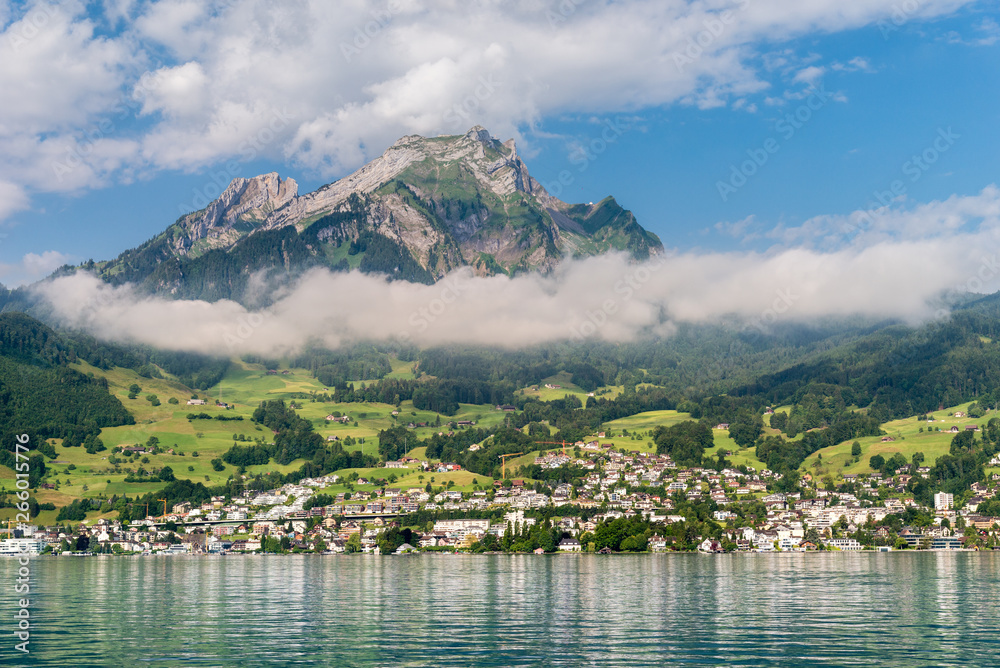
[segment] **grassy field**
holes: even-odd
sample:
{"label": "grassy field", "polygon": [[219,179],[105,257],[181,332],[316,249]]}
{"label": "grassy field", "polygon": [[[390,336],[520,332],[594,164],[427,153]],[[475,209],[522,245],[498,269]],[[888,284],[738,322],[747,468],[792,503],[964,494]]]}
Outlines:
{"label": "grassy field", "polygon": [[[234,444],[260,438],[270,442],[272,433],[249,419],[261,401],[272,399],[294,400],[299,414],[312,422],[317,432],[325,438],[334,434],[342,440],[349,436],[357,442],[348,449],[359,449],[370,455],[378,455],[378,432],[394,426],[425,422],[432,426],[412,430],[416,441],[450,429],[450,421],[473,420],[480,427],[491,427],[502,423],[506,415],[490,406],[462,404],[455,416],[447,416],[416,409],[409,400],[397,407],[388,404],[323,402],[301,396],[328,391],[304,369],[284,368],[270,376],[265,367],[235,360],[223,380],[209,391],[194,391],[171,379],[146,379],[129,370],[117,368],[105,371],[82,362],[74,365],[80,371],[107,379],[110,392],[119,398],[135,419],[136,424],[102,429],[100,436],[107,449],[91,456],[81,447],[64,447],[59,439],[51,439],[57,456],[46,465],[55,474],[47,480],[58,488],[38,491],[37,501],[62,506],[78,498],[101,498],[116,495],[140,496],[163,488],[166,482],[124,482],[129,470],[171,468],[177,478],[212,485],[224,483],[233,472],[231,465],[218,472],[210,465]],[[427,481],[418,480],[419,473],[402,471],[406,477],[399,484],[424,487],[433,475],[435,488],[452,482],[455,489],[470,490],[479,482],[486,486],[493,481],[467,472],[426,474]],[[126,459],[116,454],[123,472],[115,473],[109,458],[117,446],[146,444],[154,435],[165,452]],[[284,465],[271,464],[247,467],[248,474],[278,471],[285,474],[301,467],[303,459]],[[391,359],[391,378],[414,378],[414,363]],[[13,471],[0,466],[0,485],[15,479]],[[38,521],[53,522],[58,511],[42,511]],[[331,414],[349,416],[348,423],[325,420]],[[128,395],[131,384],[139,385],[142,391],[132,400]],[[188,406],[187,401],[194,397],[206,400],[205,406]],[[188,420],[190,413],[211,415],[213,419]],[[215,407],[216,399],[231,404],[232,409]],[[243,420],[215,420],[214,416],[239,417]],[[380,468],[376,477],[386,478],[391,472]],[[14,509],[2,509],[0,519],[6,519]],[[146,395],[156,395],[160,405],[154,406]],[[423,448],[414,448],[416,456],[424,456]]]}
{"label": "grassy field", "polygon": [[[579,399],[584,406],[591,395],[599,398],[612,399],[617,398],[624,390],[624,386],[605,386],[597,389],[592,393],[587,392],[571,382],[571,375],[565,371],[545,379],[541,383],[523,388],[518,391],[519,395],[536,398],[541,401],[551,401],[561,399],[567,395],[571,395]],[[546,384],[560,387],[554,389],[545,387]],[[643,383],[636,387],[643,387]]]}
{"label": "grassy field", "polygon": [[882,424],[883,431],[894,440],[887,442],[882,441],[882,436],[858,438],[862,451],[858,462],[850,455],[853,439],[821,450],[807,458],[802,469],[814,474],[830,475],[836,479],[846,474],[871,473],[869,461],[872,456],[880,455],[887,459],[900,452],[910,461],[914,453],[923,452],[926,466],[931,466],[938,457],[949,452],[951,440],[955,435],[949,430],[956,425],[962,431],[968,425],[984,426],[994,414],[977,419],[966,417],[954,417],[954,413],[967,411],[968,403],[927,414],[934,422],[919,421],[915,416]]}
{"label": "grassy field", "polygon": [[386,376],[387,378],[406,379],[414,379],[415,377],[414,369],[416,362],[405,362],[390,356],[390,363],[392,367],[392,371]]}
{"label": "grassy field", "polygon": [[[612,442],[616,447],[645,452],[655,452],[655,446],[652,442],[651,432],[659,426],[668,427],[692,419],[690,414],[669,410],[642,413],[606,423],[605,428],[610,430],[616,435],[611,438],[601,439],[601,442]],[[715,458],[721,449],[733,453],[726,458],[735,466],[744,465],[759,469],[765,467],[756,457],[753,448],[742,449],[730,438],[727,430],[712,429],[714,446],[705,453]],[[632,434],[637,431],[642,436],[636,439],[631,436],[626,437],[621,435],[624,430]],[[777,434],[777,431],[766,427],[765,432]]]}
{"label": "grassy field", "polygon": [[[424,472],[414,468],[396,469],[376,468],[372,469],[346,469],[337,473],[346,478],[355,472],[363,479],[390,479],[390,475],[396,477],[396,481],[389,484],[394,487],[404,490],[419,487],[423,490],[429,482],[435,492],[447,489],[470,492],[479,487],[487,488],[492,485],[494,479],[466,471],[456,471],[443,473],[433,472]],[[321,493],[330,494],[365,491],[371,492],[381,487],[370,483],[366,484],[350,483],[346,481],[321,489]],[[452,487],[448,487],[448,482],[452,482]]]}
{"label": "grassy field", "polygon": [[[177,478],[213,485],[222,484],[233,472],[231,465],[218,472],[210,465],[236,442],[243,443],[258,438],[271,441],[271,432],[249,420],[261,401],[278,398],[295,402],[299,414],[313,424],[319,435],[354,439],[352,448],[377,456],[379,431],[411,422],[431,425],[412,430],[414,445],[409,454],[422,459],[427,454],[417,441],[448,430],[450,421],[471,420],[484,429],[502,424],[508,416],[491,406],[462,404],[454,417],[416,409],[410,400],[399,404],[321,402],[311,396],[328,390],[304,369],[291,368],[269,375],[263,366],[234,361],[227,375],[210,391],[193,392],[173,379],[148,379],[126,369],[102,370],[81,362],[73,365],[81,371],[107,379],[110,389],[134,416],[136,424],[103,429],[100,436],[108,450],[89,456],[82,447],[67,448],[57,439],[51,440],[57,456],[46,464],[54,474],[47,480],[57,488],[38,491],[37,501],[63,506],[75,499],[126,495],[133,497],[162,489],[163,482],[125,483],[126,470],[142,467],[148,471],[169,466]],[[847,473],[869,472],[868,459],[877,454],[887,458],[898,452],[910,459],[915,452],[923,452],[927,465],[949,450],[952,426],[984,425],[990,416],[976,420],[952,415],[967,410],[968,403],[931,414],[933,422],[918,421],[915,417],[883,424],[883,428],[894,440],[882,443],[882,437],[858,438],[863,452],[857,462],[850,454],[852,440],[822,450],[807,459],[802,469],[815,475],[840,477]],[[676,411],[651,411],[609,422],[600,441],[628,451],[656,452],[651,433],[658,427],[675,425],[692,417]],[[411,469],[358,470],[359,475],[386,478],[395,473],[398,487],[447,486],[466,491],[491,485],[493,480],[464,471],[448,473],[424,473]],[[518,392],[546,401],[573,395],[585,403],[589,394],[571,383],[569,374],[562,373]],[[719,450],[731,451],[730,462],[763,469],[752,448],[740,449],[724,430],[713,430],[714,446],[705,454],[714,457]],[[154,436],[165,452],[120,461],[123,471],[117,474],[109,460],[118,445],[145,445]],[[393,378],[414,378],[414,363],[391,359]],[[298,460],[282,466],[272,464],[248,468],[250,475],[270,471],[291,472],[303,464]],[[533,452],[508,460],[508,478],[520,466],[532,463],[539,453]],[[188,420],[189,413],[243,417],[239,420]],[[620,395],[622,386],[601,387],[595,394],[610,398]],[[14,472],[0,466],[0,486],[11,487]],[[207,401],[206,406],[187,406],[192,394]],[[347,424],[325,420],[329,414],[348,416]],[[38,521],[52,522],[57,511],[43,511]],[[142,387],[135,399],[128,398],[130,385]],[[228,410],[214,405],[218,399],[234,406]],[[329,490],[333,493],[349,490],[345,483]],[[11,516],[13,509],[0,510],[0,520]],[[155,406],[146,396],[155,394],[160,404]],[[558,389],[545,389],[545,383],[562,386]],[[779,433],[766,426],[765,434]]]}

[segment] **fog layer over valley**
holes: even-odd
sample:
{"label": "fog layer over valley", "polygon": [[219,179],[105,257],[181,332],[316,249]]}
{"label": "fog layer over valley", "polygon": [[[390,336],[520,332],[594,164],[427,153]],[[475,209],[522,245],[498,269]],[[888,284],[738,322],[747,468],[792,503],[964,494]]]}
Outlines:
{"label": "fog layer over valley", "polygon": [[754,253],[674,253],[637,264],[622,253],[565,261],[549,274],[480,277],[463,268],[433,285],[412,284],[375,275],[312,270],[289,286],[273,289],[271,305],[255,311],[233,301],[174,300],[141,294],[131,286],[112,287],[83,271],[37,284],[33,292],[51,307],[50,318],[62,325],[81,329],[106,340],[140,342],[160,348],[226,355],[250,353],[273,355],[291,354],[312,343],[334,348],[358,340],[399,340],[422,346],[476,344],[511,348],[551,342],[593,340],[620,342],[647,336],[669,336],[679,322],[704,323],[735,317],[746,326],[766,333],[772,325],[831,316],[859,315],[918,323],[942,314],[943,297],[956,291],[992,292],[993,273],[982,270],[981,252],[963,239],[950,243],[937,239],[886,243],[829,252],[798,248],[765,255]]}

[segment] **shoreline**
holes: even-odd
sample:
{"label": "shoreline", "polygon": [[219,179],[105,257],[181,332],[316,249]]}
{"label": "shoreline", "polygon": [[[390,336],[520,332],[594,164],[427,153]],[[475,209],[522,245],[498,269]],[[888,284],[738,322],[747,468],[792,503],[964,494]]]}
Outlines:
{"label": "shoreline", "polygon": [[384,554],[362,553],[349,554],[329,552],[319,553],[312,552],[284,553],[242,552],[212,553],[176,553],[158,552],[121,554],[83,553],[8,555],[2,554],[0,558],[53,558],[64,557],[87,558],[172,557],[200,558],[243,557],[277,557],[300,556],[331,557],[391,557],[425,555],[458,556],[529,556],[533,557],[570,556],[584,556],[588,555],[597,557],[694,555],[711,556],[806,555],[837,554],[841,555],[856,554],[946,554],[969,553],[1000,554],[1000,549],[981,550],[966,548],[953,549],[893,550],[846,550],[782,551],[739,551],[712,553],[696,551],[636,552],[616,552],[605,554],[594,552],[571,552],[567,551],[538,554],[518,552],[507,553],[499,552],[474,553],[470,552],[445,552],[416,550],[400,554]]}

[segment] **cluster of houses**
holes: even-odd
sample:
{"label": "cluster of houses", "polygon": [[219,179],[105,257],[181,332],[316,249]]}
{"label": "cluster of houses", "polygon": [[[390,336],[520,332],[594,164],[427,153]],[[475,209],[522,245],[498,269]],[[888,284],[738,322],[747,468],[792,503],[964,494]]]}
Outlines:
{"label": "cluster of houses", "polygon": [[[679,498],[694,502],[715,501],[714,519],[722,528],[729,549],[756,551],[860,550],[864,548],[852,535],[865,528],[877,548],[963,549],[967,527],[996,537],[1000,518],[977,516],[978,506],[995,495],[1000,474],[972,485],[963,507],[956,510],[952,494],[936,494],[933,509],[924,509],[906,491],[912,476],[929,476],[929,467],[906,466],[890,476],[879,473],[843,476],[852,492],[817,489],[809,473],[802,476],[796,493],[769,493],[781,474],[745,467],[718,470],[679,466],[667,455],[622,451],[596,440],[574,444],[572,454],[561,450],[539,455],[534,462],[545,470],[570,465],[584,472],[573,484],[562,482],[526,484],[524,480],[503,481],[469,491],[392,486],[361,477],[351,481],[350,492],[326,491],[344,482],[337,474],[307,479],[270,490],[247,492],[235,498],[213,497],[203,504],[177,503],[157,518],[123,523],[105,518],[69,531],[60,527],[29,527],[15,540],[31,541],[31,551],[75,549],[82,536],[91,551],[136,553],[234,553],[259,551],[267,538],[283,540],[290,548],[342,552],[356,533],[359,551],[375,551],[380,533],[406,515],[420,511],[449,511],[449,515],[464,514],[468,519],[441,520],[413,538],[417,547],[466,549],[491,533],[500,537],[509,525],[531,526],[539,509],[558,506],[561,515],[551,520],[569,536],[557,547],[561,552],[587,549],[578,538],[605,520],[640,515],[658,527],[686,521],[676,507]],[[896,533],[878,524],[911,508],[934,514],[934,524],[922,528],[906,527]],[[434,463],[408,457],[385,464],[388,469],[446,472],[460,468],[456,463]],[[670,550],[672,539],[658,534],[648,541],[652,551]],[[718,539],[706,538],[699,543],[704,552],[724,550]],[[503,520],[476,519],[475,515],[495,515],[498,509],[505,513]],[[745,503],[755,503],[752,516],[740,508]],[[323,505],[315,504],[317,493],[328,496]],[[663,489],[665,494],[650,494],[649,489]]]}

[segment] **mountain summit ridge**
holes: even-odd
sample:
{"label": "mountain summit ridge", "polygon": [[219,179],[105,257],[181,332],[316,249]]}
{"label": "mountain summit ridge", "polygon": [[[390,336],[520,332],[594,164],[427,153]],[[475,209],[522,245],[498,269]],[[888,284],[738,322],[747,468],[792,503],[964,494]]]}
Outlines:
{"label": "mountain summit ridge", "polygon": [[[663,252],[663,245],[610,196],[595,204],[568,204],[551,195],[530,174],[512,139],[502,143],[479,125],[464,134],[429,138],[413,134],[401,137],[381,155],[345,177],[302,195],[294,178],[282,179],[276,172],[233,180],[221,195],[202,210],[186,214],[150,241],[96,267],[103,279],[113,283],[130,282],[145,284],[150,291],[204,298],[238,298],[238,288],[250,274],[262,269],[281,269],[292,273],[315,265],[337,270],[358,269],[421,282],[433,282],[458,267],[469,266],[479,275],[512,274],[528,271],[547,271],[565,257],[598,255],[612,250],[625,251],[640,260]],[[199,288],[184,284],[199,276]]]}

